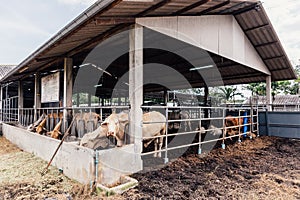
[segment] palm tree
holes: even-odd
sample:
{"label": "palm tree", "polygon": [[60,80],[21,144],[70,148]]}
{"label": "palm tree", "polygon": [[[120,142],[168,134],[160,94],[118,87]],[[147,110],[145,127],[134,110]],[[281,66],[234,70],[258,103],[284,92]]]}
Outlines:
{"label": "palm tree", "polygon": [[220,88],[221,93],[219,94],[220,96],[221,97],[225,99],[226,101],[227,102],[231,100],[233,100],[234,104],[235,102],[235,96],[239,95],[243,97],[243,94],[237,91],[237,87],[230,86],[227,86]]}

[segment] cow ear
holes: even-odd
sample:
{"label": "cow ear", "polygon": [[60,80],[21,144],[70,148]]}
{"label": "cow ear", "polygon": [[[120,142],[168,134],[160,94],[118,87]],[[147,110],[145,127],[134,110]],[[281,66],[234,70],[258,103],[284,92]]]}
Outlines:
{"label": "cow ear", "polygon": [[101,126],[107,126],[108,124],[105,120],[102,124],[101,122]]}

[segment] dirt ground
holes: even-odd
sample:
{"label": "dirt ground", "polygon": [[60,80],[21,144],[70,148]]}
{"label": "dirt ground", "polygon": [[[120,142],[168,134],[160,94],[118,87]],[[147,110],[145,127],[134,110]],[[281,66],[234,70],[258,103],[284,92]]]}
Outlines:
{"label": "dirt ground", "polygon": [[40,174],[47,165],[47,162],[40,159],[29,153],[22,151],[3,137],[0,137],[0,200],[22,199],[45,199],[49,200],[72,199],[98,199],[95,195],[95,191],[92,191],[89,186],[80,184],[68,178],[59,172],[57,168],[50,166],[48,173],[43,176]]}
{"label": "dirt ground", "polygon": [[[164,167],[155,171],[143,172],[131,175],[139,181],[139,185],[135,188],[128,191],[121,195],[116,195],[109,198],[112,199],[249,199],[253,200],[258,199],[300,199],[300,140],[286,139],[270,137],[262,137],[252,140],[247,140],[242,142],[227,146],[226,150],[219,149],[215,149],[209,153],[199,156],[192,154],[184,156],[169,163]],[[107,198],[102,194],[96,196],[95,189],[92,193],[89,186],[85,186],[69,179],[60,173],[58,169],[51,167],[49,172],[44,176],[40,176],[40,171],[45,167],[47,163],[37,158],[31,154],[23,152],[10,143],[4,138],[0,136],[0,200],[5,199],[46,199],[50,200],[59,199],[100,199]]]}

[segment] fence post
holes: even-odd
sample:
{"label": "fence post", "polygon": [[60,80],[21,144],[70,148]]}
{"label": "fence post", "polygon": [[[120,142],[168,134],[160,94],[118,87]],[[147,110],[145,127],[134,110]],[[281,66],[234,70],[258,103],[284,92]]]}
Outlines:
{"label": "fence post", "polygon": [[166,134],[165,147],[165,155],[164,162],[165,164],[169,162],[168,155],[168,105],[166,108],[166,131],[165,136]]}
{"label": "fence post", "polygon": [[238,137],[238,141],[240,144],[241,140],[241,124],[240,123],[241,119],[240,121],[241,117],[241,109],[237,109],[239,110],[238,121],[238,131],[239,129]]}
{"label": "fence post", "polygon": [[266,116],[265,114],[266,118],[266,128],[267,136],[270,136],[269,123],[269,112],[267,108],[266,112]]}
{"label": "fence post", "polygon": [[226,123],[225,125],[226,121],[226,108],[223,108],[223,134],[222,145],[222,149],[225,149],[226,144],[225,146],[226,129]]}
{"label": "fence post", "polygon": [[198,154],[201,154],[202,152],[202,139],[201,126],[202,126],[201,119],[201,107],[199,110],[200,115],[199,113],[199,143],[198,150]]}

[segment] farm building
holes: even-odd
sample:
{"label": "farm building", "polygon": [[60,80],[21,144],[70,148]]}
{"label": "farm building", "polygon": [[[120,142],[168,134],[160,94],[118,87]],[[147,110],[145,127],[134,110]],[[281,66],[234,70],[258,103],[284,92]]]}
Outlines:
{"label": "farm building", "polygon": [[[272,110],[277,111],[299,111],[299,107],[300,101],[299,95],[275,95],[272,99]],[[267,104],[267,101],[265,96],[254,96],[256,97],[252,97],[252,103],[264,109]],[[250,103],[251,99],[249,98],[243,103],[246,105],[250,105]]]}
{"label": "farm building", "polygon": [[[70,131],[75,141],[65,143],[53,162],[57,166],[63,169],[67,175],[85,183],[94,180],[106,184],[113,184],[121,174],[132,173],[141,170],[143,163],[141,157],[143,150],[142,140],[146,139],[143,134],[143,109],[160,111],[165,116],[166,122],[152,120],[152,124],[159,123],[167,124],[165,144],[162,150],[165,162],[169,161],[167,151],[198,145],[201,154],[202,139],[200,133],[195,144],[193,140],[198,132],[194,127],[181,135],[193,134],[190,141],[186,143],[178,143],[168,146],[168,136],[180,136],[180,131],[167,132],[177,128],[181,122],[194,121],[193,125],[201,129],[202,125],[209,129],[209,122],[220,132],[211,142],[222,140],[224,145],[226,130],[222,130],[226,115],[230,113],[224,108],[208,108],[207,87],[266,81],[267,85],[267,105],[271,104],[271,81],[296,79],[296,75],[269,19],[261,3],[255,0],[200,0],[103,0],[99,0],[60,31],[1,79],[2,107],[3,134],[20,147],[50,161],[49,149],[55,149],[60,141],[30,133],[19,127],[8,125],[12,123],[25,127],[41,119],[47,131],[57,128],[63,133]],[[92,119],[92,113],[99,115],[101,123],[114,111],[119,112],[129,109],[129,144],[122,147],[96,151],[75,145],[76,141],[100,125]],[[205,88],[206,94],[201,104],[175,108],[167,106],[170,99],[168,91],[190,88]],[[248,116],[252,118],[249,131],[257,130],[257,110],[243,108],[237,112],[237,117]],[[173,119],[169,117],[178,109],[188,112],[189,118]],[[153,98],[154,93],[162,100],[162,105],[145,105],[146,101]],[[243,126],[238,128],[240,133],[242,128],[245,132],[236,136],[240,138],[248,131]],[[172,100],[186,98],[174,93]],[[79,116],[75,129],[72,128],[75,116]],[[88,119],[84,120],[84,113],[89,113]],[[191,97],[190,102],[200,101]],[[120,160],[122,160],[124,168],[120,168]],[[245,120],[244,124],[249,125]]]}

